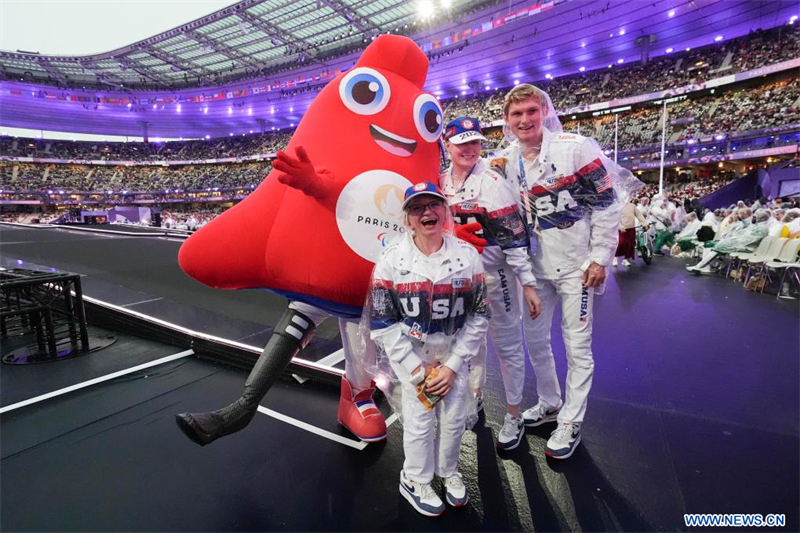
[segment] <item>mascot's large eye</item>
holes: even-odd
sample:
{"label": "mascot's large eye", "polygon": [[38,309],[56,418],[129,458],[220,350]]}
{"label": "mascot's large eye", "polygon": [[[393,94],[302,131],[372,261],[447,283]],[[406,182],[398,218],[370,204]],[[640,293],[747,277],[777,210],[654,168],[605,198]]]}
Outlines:
{"label": "mascot's large eye", "polygon": [[373,115],[383,110],[389,102],[391,90],[389,84],[384,76],[370,68],[361,67],[353,70],[345,75],[340,84],[339,89],[340,98],[348,109],[360,115]]}
{"label": "mascot's large eye", "polygon": [[415,101],[413,111],[414,122],[418,131],[423,139],[428,142],[436,142],[442,133],[443,123],[443,113],[437,99],[433,96],[429,94],[421,94]]}

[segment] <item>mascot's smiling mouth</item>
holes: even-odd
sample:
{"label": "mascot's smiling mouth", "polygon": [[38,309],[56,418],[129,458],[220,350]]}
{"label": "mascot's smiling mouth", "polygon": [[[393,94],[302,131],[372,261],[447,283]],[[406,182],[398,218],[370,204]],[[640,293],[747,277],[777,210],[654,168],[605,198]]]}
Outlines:
{"label": "mascot's smiling mouth", "polygon": [[402,157],[409,157],[415,150],[417,145],[416,141],[401,137],[379,127],[374,125],[370,125],[370,134],[379,146],[385,150],[395,155]]}

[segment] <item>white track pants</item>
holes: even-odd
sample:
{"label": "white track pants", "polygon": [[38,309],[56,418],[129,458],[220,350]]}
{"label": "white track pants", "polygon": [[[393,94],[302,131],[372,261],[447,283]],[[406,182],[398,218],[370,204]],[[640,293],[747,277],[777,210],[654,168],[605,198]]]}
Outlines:
{"label": "white track pants", "polygon": [[592,382],[594,365],[591,344],[593,312],[593,289],[583,287],[580,276],[557,280],[537,280],[536,290],[542,303],[542,313],[537,319],[533,320],[526,316],[523,320],[530,359],[535,373],[539,400],[551,407],[557,406],[561,395],[551,344],[550,332],[555,307],[560,302],[562,306],[562,333],[565,344],[568,366],[565,403],[558,417],[558,422],[582,423]]}
{"label": "white track pants", "polygon": [[[491,315],[488,332],[497,354],[506,395],[506,400],[509,405],[519,405],[522,400],[525,376],[525,360],[522,329],[520,325],[521,314],[520,307],[520,288],[512,269],[505,264],[500,268],[486,268],[487,292]],[[486,349],[483,349],[483,368],[481,373],[485,374]],[[472,363],[471,368],[476,364]]]}
{"label": "white track pants", "polygon": [[[367,335],[365,344],[361,345],[362,339],[358,336],[359,319],[348,319],[338,319],[345,361],[345,372],[354,394],[371,387],[372,376],[368,373],[368,367],[375,367],[376,347]],[[325,320],[332,316],[325,311],[301,302],[291,301],[289,307],[302,313],[312,320],[317,327]]]}
{"label": "white track pants", "polygon": [[[417,397],[416,388],[405,379],[401,379],[402,399],[403,443],[405,458],[403,468],[408,478],[419,483],[430,483],[435,474],[442,478],[456,474],[462,437],[465,430],[466,406],[468,387],[466,375],[462,372],[458,375],[449,393],[437,403],[431,411],[427,410]],[[407,372],[400,366],[392,363],[396,376],[406,376]]]}

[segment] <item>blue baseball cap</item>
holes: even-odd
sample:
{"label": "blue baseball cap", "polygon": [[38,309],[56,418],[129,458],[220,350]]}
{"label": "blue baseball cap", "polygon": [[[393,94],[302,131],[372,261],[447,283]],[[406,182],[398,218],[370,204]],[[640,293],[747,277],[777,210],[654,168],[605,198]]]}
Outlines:
{"label": "blue baseball cap", "polygon": [[476,118],[461,116],[449,122],[445,127],[443,135],[444,140],[456,144],[460,144],[476,140],[486,141],[487,139],[483,136],[478,119]]}
{"label": "blue baseball cap", "polygon": [[402,209],[405,210],[411,200],[423,195],[427,195],[437,197],[441,199],[446,203],[446,198],[437,184],[430,182],[421,182],[406,189]]}

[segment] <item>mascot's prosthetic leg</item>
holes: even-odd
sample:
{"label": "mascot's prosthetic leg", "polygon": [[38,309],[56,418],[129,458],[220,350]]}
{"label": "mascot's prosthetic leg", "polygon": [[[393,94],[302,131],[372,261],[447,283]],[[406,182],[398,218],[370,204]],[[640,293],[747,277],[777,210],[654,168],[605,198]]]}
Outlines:
{"label": "mascot's prosthetic leg", "polygon": [[254,416],[261,400],[292,359],[310,340],[316,327],[310,319],[297,311],[289,309],[283,316],[247,379],[241,397],[235,402],[224,408],[207,413],[181,414],[177,415],[177,421],[180,427],[189,438],[201,445],[207,444],[218,438],[240,430],[247,426]]}
{"label": "mascot's prosthetic leg", "polygon": [[285,152],[279,152],[269,175],[251,195],[191,236],[179,251],[179,263],[189,276],[211,287],[229,289],[264,288],[287,297],[291,303],[248,378],[241,398],[226,408],[206,413],[177,415],[178,426],[194,441],[202,445],[244,428],[253,417],[261,399],[297,353],[309,342],[317,326],[330,315],[338,318],[344,348],[346,377],[342,380],[338,420],[362,440],[373,441],[385,439],[385,421],[372,400],[374,386],[362,362],[374,355],[374,344],[359,345],[356,322],[360,316],[374,263],[386,242],[404,230],[401,205],[406,187],[438,177],[439,161],[438,141],[442,130],[442,111],[435,96],[422,91],[429,61],[413,41],[404,37],[387,35],[378,37],[364,52],[355,66],[330,82],[309,106]]}

